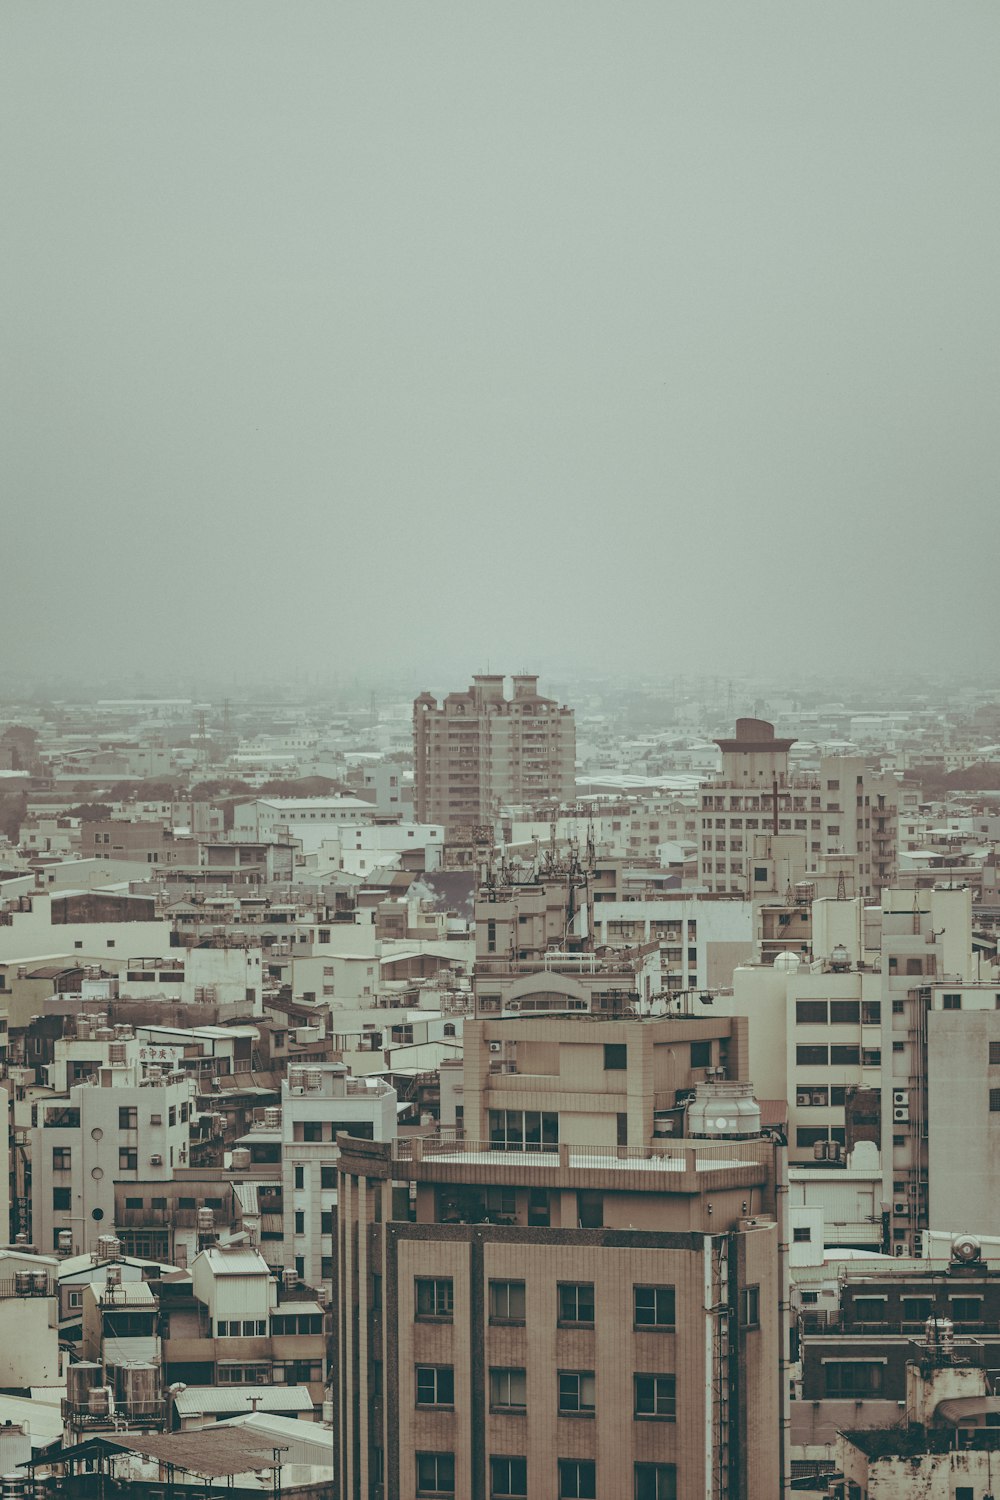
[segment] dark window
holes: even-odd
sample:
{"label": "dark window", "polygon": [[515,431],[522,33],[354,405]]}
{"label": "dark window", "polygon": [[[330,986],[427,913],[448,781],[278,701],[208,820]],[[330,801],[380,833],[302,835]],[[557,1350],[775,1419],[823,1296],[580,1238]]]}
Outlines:
{"label": "dark window", "polygon": [[800,1066],[823,1066],[828,1065],[829,1055],[827,1045],[797,1045],[796,1050],[796,1063]]}
{"label": "dark window", "polygon": [[861,1056],[858,1045],[830,1045],[830,1059],[831,1065],[857,1065]]}
{"label": "dark window", "polygon": [[943,994],[942,1008],[946,1010],[957,1010],[962,1008],[962,998],[961,994]]}
{"label": "dark window", "polygon": [[132,1130],[137,1129],[137,1107],[120,1107],[118,1112],[119,1124],[119,1130]]}
{"label": "dark window", "polygon": [[1000,1089],[989,1089],[989,1108],[990,1112],[1000,1112]]}
{"label": "dark window", "polygon": [[743,1288],[740,1293],[739,1306],[739,1323],[742,1328],[750,1329],[759,1327],[759,1309],[760,1299],[759,1286],[753,1285]]}
{"label": "dark window", "polygon": [[337,1172],[335,1166],[321,1166],[320,1171],[320,1183],[321,1189],[334,1189],[337,1185]]}
{"label": "dark window", "polygon": [[595,1312],[594,1283],[560,1283],[557,1288],[558,1300],[558,1324],[582,1324],[593,1325]]}
{"label": "dark window", "polygon": [[119,1148],[119,1170],[132,1171],[137,1170],[137,1150],[134,1148]]}
{"label": "dark window", "polygon": [[455,1469],[453,1453],[436,1452],[432,1453],[420,1452],[415,1454],[416,1464],[417,1496],[453,1495],[455,1491]]}
{"label": "dark window", "polygon": [[881,1001],[863,1001],[861,1015],[862,1023],[867,1025],[880,1024],[881,1020]]}
{"label": "dark window", "polygon": [[558,1409],[560,1413],[581,1414],[593,1414],[595,1407],[595,1379],[593,1371],[559,1371],[558,1376]]}
{"label": "dark window", "polygon": [[497,1280],[489,1282],[489,1309],[491,1323],[523,1323],[525,1318],[525,1281],[513,1281]]}
{"label": "dark window", "polygon": [[818,1142],[823,1142],[829,1140],[829,1132],[827,1127],[796,1127],[796,1147],[803,1149],[808,1149],[812,1147]]}
{"label": "dark window", "polygon": [[596,1500],[596,1465],[594,1460],[586,1459],[558,1459],[558,1500]]}
{"label": "dark window", "polygon": [[841,1023],[857,1023],[860,1018],[860,1003],[855,1000],[831,1000],[830,1005],[830,1024]]}
{"label": "dark window", "polygon": [[503,1367],[490,1369],[490,1405],[492,1410],[514,1411],[518,1412],[526,1410],[526,1371],[522,1368],[513,1368]]}
{"label": "dark window", "polygon": [[828,1005],[826,1000],[798,1000],[796,1004],[796,1024],[826,1024],[828,1020]]}
{"label": "dark window", "polygon": [[754,874],[755,882],[765,882],[768,877],[768,872],[766,867],[755,867]]}
{"label": "dark window", "polygon": [[708,1067],[712,1065],[712,1041],[695,1041],[690,1044],[690,1068]]}
{"label": "dark window", "polygon": [[634,1466],[634,1500],[677,1500],[677,1472],[674,1465],[666,1464],[641,1463]]}
{"label": "dark window", "polygon": [[52,1154],[52,1165],[54,1170],[71,1170],[71,1148],[67,1147],[54,1147]]}
{"label": "dark window", "polygon": [[415,1370],[416,1388],[416,1405],[421,1406],[454,1406],[454,1385],[453,1366],[417,1366]]}
{"label": "dark window", "polygon": [[953,1323],[978,1323],[982,1317],[982,1298],[977,1296],[955,1296],[950,1299],[950,1310]]}
{"label": "dark window", "polygon": [[811,1227],[807,1226],[796,1226],[793,1230],[793,1243],[811,1243]]}
{"label": "dark window", "polygon": [[304,1121],[302,1127],[302,1138],[304,1142],[318,1142],[322,1140],[322,1122]]}
{"label": "dark window", "polygon": [[635,1374],[634,1379],[634,1413],[635,1417],[655,1418],[659,1420],[674,1421],[676,1417],[676,1377],[672,1374]]}
{"label": "dark window", "polygon": [[826,1397],[848,1397],[861,1398],[881,1395],[884,1387],[884,1366],[880,1361],[828,1361],[824,1364],[825,1384]]}
{"label": "dark window", "polygon": [[604,1067],[606,1071],[627,1069],[627,1044],[604,1044]]}
{"label": "dark window", "polygon": [[989,1041],[989,1065],[1000,1065],[1000,1041]]}
{"label": "dark window", "polygon": [[415,1282],[415,1294],[416,1314],[417,1318],[452,1318],[454,1302],[453,1297],[453,1279],[449,1278],[417,1278]]}
{"label": "dark window", "polygon": [[671,1286],[636,1285],[634,1289],[634,1324],[636,1328],[666,1329],[675,1327],[675,1288]]}
{"label": "dark window", "polygon": [[492,1456],[490,1460],[490,1488],[491,1500],[507,1500],[507,1497],[526,1497],[528,1493],[527,1486],[527,1459],[522,1456],[507,1457],[503,1456]]}
{"label": "dark window", "polygon": [[577,1206],[578,1224],[580,1228],[599,1228],[604,1226],[604,1196],[602,1192],[591,1190],[579,1190],[577,1194]]}
{"label": "dark window", "polygon": [[914,1322],[922,1324],[932,1315],[934,1308],[934,1299],[929,1296],[910,1296],[902,1298],[902,1317],[905,1322]]}
{"label": "dark window", "polygon": [[67,1187],[54,1187],[52,1193],[52,1210],[63,1211],[71,1209],[71,1189]]}
{"label": "dark window", "polygon": [[294,1166],[294,1185],[295,1189],[304,1189],[304,1166]]}

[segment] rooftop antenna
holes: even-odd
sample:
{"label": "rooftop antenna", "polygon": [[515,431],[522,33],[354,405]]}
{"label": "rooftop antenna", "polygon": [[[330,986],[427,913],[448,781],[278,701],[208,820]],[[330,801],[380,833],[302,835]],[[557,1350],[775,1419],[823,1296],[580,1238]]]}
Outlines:
{"label": "rooftop antenna", "polygon": [[847,901],[845,872],[841,869],[838,875],[837,895],[836,898],[839,901]]}

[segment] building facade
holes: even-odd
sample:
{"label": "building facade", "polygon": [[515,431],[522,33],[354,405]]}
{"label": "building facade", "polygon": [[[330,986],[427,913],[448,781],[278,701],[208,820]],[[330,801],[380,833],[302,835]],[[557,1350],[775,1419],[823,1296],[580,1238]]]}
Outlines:
{"label": "building facade", "polygon": [[428,692],[415,699],[413,712],[415,816],[418,822],[445,825],[449,838],[470,841],[476,826],[495,824],[501,805],[529,806],[573,801],[575,789],[575,718],[572,710],[538,694],[536,675],[513,676],[511,698],[505,698],[503,675],[478,675],[468,690],[449,694],[440,705]]}

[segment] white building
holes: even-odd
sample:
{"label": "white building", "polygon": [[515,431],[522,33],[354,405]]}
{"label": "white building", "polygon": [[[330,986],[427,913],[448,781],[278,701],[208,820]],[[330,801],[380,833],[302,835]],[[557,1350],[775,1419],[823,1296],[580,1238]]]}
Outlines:
{"label": "white building", "polygon": [[306,1067],[291,1067],[282,1086],[281,1125],[281,1150],[285,1241],[284,1264],[311,1286],[332,1285],[335,1237],[337,1134],[343,1132],[365,1139],[393,1140],[397,1132],[397,1093],[380,1078],[353,1078],[342,1064],[323,1064]]}
{"label": "white building", "polygon": [[171,1074],[157,1080],[142,1077],[139,1065],[127,1062],[125,1042],[112,1043],[110,1065],[101,1067],[95,1082],[76,1084],[62,1098],[50,1098],[37,1104],[37,1122],[30,1131],[32,1236],[39,1248],[60,1248],[60,1235],[68,1232],[73,1253],[90,1250],[100,1236],[114,1230],[115,1182],[171,1180],[175,1168],[187,1165],[192,1086],[189,1078]]}

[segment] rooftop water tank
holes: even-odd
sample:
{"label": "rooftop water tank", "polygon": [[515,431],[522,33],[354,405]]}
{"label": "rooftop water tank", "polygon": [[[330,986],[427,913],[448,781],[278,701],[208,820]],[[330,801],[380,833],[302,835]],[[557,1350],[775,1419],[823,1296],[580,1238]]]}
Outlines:
{"label": "rooftop water tank", "polygon": [[728,1081],[715,1081],[696,1084],[693,1093],[686,1106],[686,1133],[689,1137],[713,1139],[745,1139],[759,1137],[761,1129],[760,1107],[753,1095],[752,1084]]}

